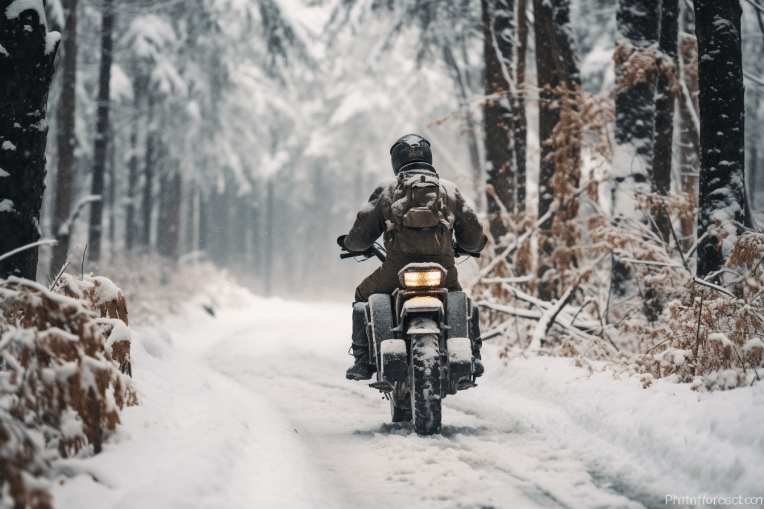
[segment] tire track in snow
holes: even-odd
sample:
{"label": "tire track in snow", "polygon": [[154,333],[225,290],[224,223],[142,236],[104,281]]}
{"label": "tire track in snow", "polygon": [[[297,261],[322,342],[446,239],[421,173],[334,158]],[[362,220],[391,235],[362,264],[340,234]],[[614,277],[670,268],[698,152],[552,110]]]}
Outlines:
{"label": "tire track in snow", "polygon": [[[284,352],[263,357],[254,349],[242,346],[244,340],[255,346],[262,328],[258,331],[219,343],[207,360],[211,365],[248,388],[269,398],[298,432],[310,458],[343,507],[387,507],[397,504],[404,507],[441,508],[543,508],[646,507],[641,503],[630,499],[591,474],[591,467],[554,432],[558,417],[542,416],[542,423],[523,417],[523,408],[528,408],[528,402],[517,399],[517,409],[509,411],[481,402],[480,393],[494,390],[487,384],[444,400],[443,434],[431,437],[418,437],[409,426],[389,424],[388,406],[378,393],[362,384],[344,381],[344,349],[332,352],[332,341],[327,341],[326,356],[315,354],[316,344],[312,344],[310,353],[302,352],[294,341],[284,344]],[[310,331],[322,330],[312,323]]]}

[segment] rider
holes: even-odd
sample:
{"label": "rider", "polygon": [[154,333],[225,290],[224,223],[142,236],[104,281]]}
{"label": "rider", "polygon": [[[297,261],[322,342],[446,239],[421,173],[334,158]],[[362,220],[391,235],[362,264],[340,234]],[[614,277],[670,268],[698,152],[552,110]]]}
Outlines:
{"label": "rider", "polygon": [[[454,234],[457,244],[466,251],[478,253],[485,246],[487,239],[474,211],[469,207],[454,184],[438,177],[432,165],[432,155],[430,143],[419,135],[411,134],[402,137],[393,145],[390,151],[393,170],[397,178],[388,180],[379,185],[359,214],[349,233],[344,239],[344,245],[349,251],[360,252],[367,250],[382,234],[387,254],[385,262],[358,286],[355,293],[355,302],[367,302],[371,295],[377,293],[391,294],[399,285],[399,271],[409,263],[435,262],[448,269],[444,285],[451,292],[461,290],[454,261],[455,256],[451,239]],[[394,198],[395,191],[411,176],[426,178],[436,178],[440,187],[439,215],[443,218],[437,226],[426,228],[410,228],[395,222],[394,204],[398,205]],[[368,363],[368,340],[365,330],[364,315],[354,308],[353,319],[353,341],[352,348],[356,363],[347,370],[346,377],[351,380],[369,380],[376,367]],[[475,358],[475,375],[479,376],[484,372],[479,353],[480,342],[479,337],[473,341],[473,354]]]}

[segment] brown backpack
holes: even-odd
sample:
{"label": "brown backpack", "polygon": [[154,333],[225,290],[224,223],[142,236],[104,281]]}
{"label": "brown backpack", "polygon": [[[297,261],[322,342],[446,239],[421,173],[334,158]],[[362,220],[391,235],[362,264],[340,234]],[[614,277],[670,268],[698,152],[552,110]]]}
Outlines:
{"label": "brown backpack", "polygon": [[401,172],[398,176],[398,183],[393,193],[392,210],[391,219],[388,223],[388,231],[393,231],[395,242],[404,253],[423,255],[444,255],[451,247],[452,224],[448,221],[446,212],[447,196],[445,188],[441,185],[437,174],[429,172]]}

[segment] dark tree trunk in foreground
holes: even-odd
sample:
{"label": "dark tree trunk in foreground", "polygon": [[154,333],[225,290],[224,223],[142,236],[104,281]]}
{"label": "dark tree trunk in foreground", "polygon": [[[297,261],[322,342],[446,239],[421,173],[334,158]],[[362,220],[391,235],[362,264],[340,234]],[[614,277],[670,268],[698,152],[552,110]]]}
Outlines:
{"label": "dark tree trunk in foreground", "polygon": [[[31,7],[19,13],[12,11],[10,0],[0,0],[0,44],[4,50],[0,54],[0,148],[0,255],[39,240],[41,235],[39,224],[46,170],[45,149],[48,129],[46,117],[48,93],[54,69],[53,63],[59,40],[57,32],[48,34],[45,24],[43,4],[42,0],[31,3]],[[0,279],[13,275],[35,280],[39,250],[32,248],[0,261]]]}
{"label": "dark tree trunk in foreground", "polygon": [[[654,144],[654,154],[652,166],[652,191],[666,197],[669,193],[671,184],[672,154],[673,124],[675,97],[671,87],[671,78],[664,73],[659,73],[657,88]],[[678,0],[662,0],[661,27],[659,47],[667,59],[672,59],[673,73],[677,77],[677,67],[678,17],[679,11]],[[664,241],[668,242],[670,235],[670,217],[665,207],[658,207],[654,212],[656,223]]]}
{"label": "dark tree trunk in foreground", "polygon": [[[484,122],[486,135],[487,183],[493,190],[486,190],[487,209],[490,219],[490,232],[497,243],[507,230],[501,216],[502,209],[512,212],[514,208],[514,188],[513,156],[510,145],[512,114],[509,97],[510,87],[505,71],[512,68],[507,65],[511,62],[511,53],[499,56],[498,36],[511,29],[511,12],[506,9],[510,2],[495,0],[481,0],[484,41],[484,49],[486,80],[486,96],[499,95],[503,97],[487,100],[484,109]],[[501,5],[501,16],[495,16]]]}
{"label": "dark tree trunk in foreground", "polygon": [[60,64],[62,74],[62,87],[61,94],[57,108],[57,135],[58,165],[55,189],[55,201],[53,219],[53,232],[58,243],[53,248],[53,255],[49,271],[49,275],[55,276],[65,263],[69,248],[69,242],[71,231],[71,226],[65,231],[61,231],[62,226],[66,223],[71,213],[71,209],[74,192],[74,154],[76,142],[75,129],[76,86],[77,28],[77,0],[68,0],[68,15],[66,21],[66,31],[63,38],[63,58]]}
{"label": "dark tree trunk in foreground", "polygon": [[[112,36],[114,16],[113,5],[113,0],[103,0],[101,51],[101,59],[99,75],[99,88],[97,118],[94,152],[94,164],[92,176],[91,195],[102,196],[104,191],[104,175],[107,157],[109,125],[110,85],[112,58]],[[90,203],[89,243],[88,260],[93,261],[99,261],[101,251],[103,200],[99,200]]]}
{"label": "dark tree trunk in foreground", "polygon": [[[708,233],[707,237],[700,241],[698,251],[697,276],[703,277],[723,267],[728,248],[736,240],[738,228],[736,224],[727,224],[717,230],[712,230],[716,222],[727,223],[734,221],[742,225],[745,219],[744,140],[744,93],[740,31],[742,10],[738,0],[694,0],[696,30],[699,52],[699,86],[701,163],[699,185],[698,237]],[[724,241],[725,248],[717,249],[719,230],[725,230],[731,235]]]}

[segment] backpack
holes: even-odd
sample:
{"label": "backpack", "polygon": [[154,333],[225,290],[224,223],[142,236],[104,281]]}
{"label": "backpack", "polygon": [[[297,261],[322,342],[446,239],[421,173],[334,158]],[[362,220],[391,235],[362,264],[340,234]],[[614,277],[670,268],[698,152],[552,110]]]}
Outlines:
{"label": "backpack", "polygon": [[438,175],[430,172],[412,172],[399,172],[398,182],[394,190],[391,211],[391,219],[387,223],[388,231],[392,231],[395,242],[404,253],[423,255],[443,255],[451,248],[451,238],[453,225],[449,222],[446,210],[447,196],[444,186],[440,184]]}

